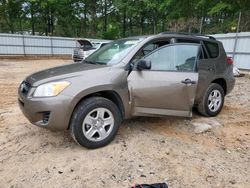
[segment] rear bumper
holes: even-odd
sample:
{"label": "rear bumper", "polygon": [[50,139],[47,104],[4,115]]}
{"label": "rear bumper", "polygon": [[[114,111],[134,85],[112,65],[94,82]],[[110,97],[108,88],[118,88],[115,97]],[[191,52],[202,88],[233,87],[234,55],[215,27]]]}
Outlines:
{"label": "rear bumper", "polygon": [[227,81],[227,94],[228,94],[234,89],[235,83],[236,82],[234,77],[233,77],[228,80]]}
{"label": "rear bumper", "polygon": [[71,118],[72,108],[70,108],[71,99],[72,98],[67,96],[59,95],[55,97],[41,98],[27,98],[20,93],[19,92],[18,100],[19,106],[21,110],[25,116],[31,123],[40,127],[42,127],[55,130],[66,130],[68,127],[70,119]]}

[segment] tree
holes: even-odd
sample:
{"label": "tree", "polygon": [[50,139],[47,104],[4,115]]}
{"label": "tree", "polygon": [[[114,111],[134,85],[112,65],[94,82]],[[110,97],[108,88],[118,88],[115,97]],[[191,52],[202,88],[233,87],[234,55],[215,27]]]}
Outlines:
{"label": "tree", "polygon": [[127,36],[140,35],[156,33],[167,30],[172,31],[195,32],[215,33],[226,32],[231,32],[237,25],[239,12],[242,12],[242,23],[240,27],[241,31],[250,31],[250,5],[249,0],[237,0],[233,1],[229,0],[134,0],[0,0],[0,32],[21,33],[27,33],[43,35],[52,35],[74,37],[98,37],[110,39],[114,39]]}
{"label": "tree", "polygon": [[21,0],[1,0],[0,3],[0,9],[1,21],[2,23],[7,25],[8,27],[9,28],[5,28],[10,32],[13,33],[16,31],[18,31],[22,33],[23,30],[22,25],[22,19],[23,15],[22,6],[23,1]]}

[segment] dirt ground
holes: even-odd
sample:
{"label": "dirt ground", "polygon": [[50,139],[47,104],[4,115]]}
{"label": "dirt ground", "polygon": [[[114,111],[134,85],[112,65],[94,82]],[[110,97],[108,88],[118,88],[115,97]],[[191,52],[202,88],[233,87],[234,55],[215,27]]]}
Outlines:
{"label": "dirt ground", "polygon": [[[39,70],[63,64],[71,63],[70,60],[61,60],[0,60],[0,187],[65,187],[104,188],[130,187],[136,183],[144,183],[167,182],[170,187],[227,187],[250,187],[250,75],[238,79],[234,91],[226,97],[225,105],[220,115],[214,118],[205,118],[195,113],[192,119],[168,117],[164,118],[136,118],[123,123],[114,141],[103,149],[89,150],[81,147],[72,140],[68,131],[62,132],[54,132],[34,126],[27,121],[22,114],[17,104],[17,88],[21,81],[28,75]],[[194,124],[198,122],[206,122],[212,125],[212,129],[204,133],[196,134]]]}

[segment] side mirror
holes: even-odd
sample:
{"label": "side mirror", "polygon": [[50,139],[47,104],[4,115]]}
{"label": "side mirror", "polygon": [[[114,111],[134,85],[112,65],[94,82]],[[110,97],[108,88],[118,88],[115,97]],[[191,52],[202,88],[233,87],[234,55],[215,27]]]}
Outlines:
{"label": "side mirror", "polygon": [[137,64],[137,70],[139,70],[139,71],[147,69],[147,70],[151,69],[151,61],[149,60],[141,59],[143,60],[139,60]]}

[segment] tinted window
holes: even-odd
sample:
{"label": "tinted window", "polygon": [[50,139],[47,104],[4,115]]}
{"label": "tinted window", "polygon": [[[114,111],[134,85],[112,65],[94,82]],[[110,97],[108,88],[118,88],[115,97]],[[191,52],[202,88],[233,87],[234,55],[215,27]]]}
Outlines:
{"label": "tinted window", "polygon": [[217,58],[219,55],[219,47],[217,43],[215,43],[204,41],[204,43],[208,52],[210,57],[213,58]]}
{"label": "tinted window", "polygon": [[180,44],[178,45],[174,45],[163,47],[149,55],[145,57],[146,60],[150,60],[152,64],[151,66],[151,70],[175,71],[192,72],[195,70],[197,54],[198,54],[199,47],[198,45]]}
{"label": "tinted window", "polygon": [[85,51],[88,51],[94,49],[94,47],[92,45],[88,44],[83,44],[85,45],[82,45],[79,47]]}

